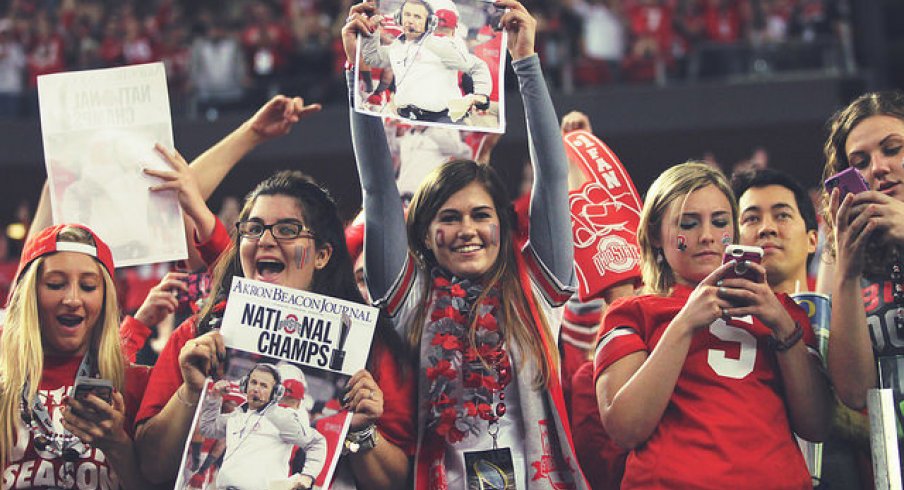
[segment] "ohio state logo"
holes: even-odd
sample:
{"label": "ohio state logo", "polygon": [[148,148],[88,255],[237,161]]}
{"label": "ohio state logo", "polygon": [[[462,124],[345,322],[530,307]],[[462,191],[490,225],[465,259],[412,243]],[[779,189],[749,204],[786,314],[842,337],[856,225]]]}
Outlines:
{"label": "ohio state logo", "polygon": [[301,324],[297,320],[297,316],[293,314],[289,314],[284,320],[282,320],[277,324],[276,331],[283,330],[287,334],[293,334],[297,331],[300,331]]}
{"label": "ohio state logo", "polygon": [[604,275],[607,270],[616,273],[621,273],[626,272],[632,269],[638,264],[640,257],[638,248],[620,236],[614,235],[601,238],[598,242],[597,247],[598,253],[594,255],[593,261],[600,275]]}

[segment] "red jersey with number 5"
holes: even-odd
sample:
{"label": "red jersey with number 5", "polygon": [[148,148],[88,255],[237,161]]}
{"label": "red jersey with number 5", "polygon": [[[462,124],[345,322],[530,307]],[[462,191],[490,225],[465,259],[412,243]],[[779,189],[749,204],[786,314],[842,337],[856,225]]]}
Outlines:
{"label": "red jersey with number 5", "polygon": [[[688,488],[709,489],[744,488],[795,489],[812,488],[810,477],[800,451],[792,436],[783,395],[783,388],[775,353],[768,345],[770,329],[752,317],[738,317],[725,321],[720,319],[695,334],[669,403],[656,429],[646,442],[630,453],[621,488]],[[607,367],[627,355],[637,351],[652,352],[669,324],[685,304],[691,289],[677,285],[670,296],[645,296],[625,298],[613,303],[606,311],[595,357],[595,374],[597,378]],[[804,339],[811,354],[817,356],[815,337],[805,313],[785,295],[778,296],[792,317],[804,329]]]}

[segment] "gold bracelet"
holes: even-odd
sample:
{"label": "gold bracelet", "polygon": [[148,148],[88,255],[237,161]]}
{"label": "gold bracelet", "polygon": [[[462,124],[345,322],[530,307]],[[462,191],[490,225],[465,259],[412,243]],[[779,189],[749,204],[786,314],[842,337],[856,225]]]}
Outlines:
{"label": "gold bracelet", "polygon": [[180,403],[189,408],[195,408],[198,404],[198,402],[191,403],[187,401],[183,398],[181,394],[181,390],[182,386],[181,386],[177,389],[176,394],[176,398]]}

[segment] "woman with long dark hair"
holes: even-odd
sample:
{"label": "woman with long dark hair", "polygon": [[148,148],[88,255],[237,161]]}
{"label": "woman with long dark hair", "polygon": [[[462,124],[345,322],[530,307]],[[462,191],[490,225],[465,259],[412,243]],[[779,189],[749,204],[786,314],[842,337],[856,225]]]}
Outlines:
{"label": "woman with long dark hair", "polygon": [[868,191],[844,195],[838,188],[824,195],[830,252],[835,254],[831,328],[828,355],[828,370],[840,399],[851,408],[860,409],[866,405],[867,391],[879,383],[878,364],[888,367],[887,377],[898,380],[904,367],[904,268],[904,165],[904,93],[896,91],[863,94],[830,118],[830,132],[824,147],[825,158],[824,178],[829,177],[847,168],[854,168],[867,184]]}
{"label": "woman with long dark hair", "polygon": [[[529,244],[519,250],[515,244],[516,223],[509,198],[493,168],[463,159],[438,167],[420,186],[409,208],[406,226],[380,118],[352,113],[351,124],[364,197],[366,278],[371,295],[390,317],[417,365],[418,412],[413,480],[415,488],[462,488],[492,484],[499,488],[587,488],[576,462],[565,418],[555,341],[563,304],[573,291],[574,277],[567,195],[567,164],[556,117],[534,49],[536,21],[518,1],[504,0],[494,3],[505,10],[499,25],[508,31],[508,47],[523,96],[536,178],[533,187]],[[354,6],[342,34],[348,58],[353,60],[356,34],[373,35],[380,22],[371,3]]]}
{"label": "woman with long dark hair", "polygon": [[[145,398],[138,416],[138,441],[145,475],[160,482],[174,479],[193,416],[207,376],[220,377],[225,360],[225,346],[218,330],[233,276],[244,277],[352,301],[363,302],[354,280],[351,261],[344,240],[344,230],[333,200],[325,190],[299,171],[281,171],[263,181],[246,197],[233,239],[206,207],[188,213],[197,222],[216,221],[213,234],[201,237],[201,254],[210,257],[223,250],[214,267],[210,298],[198,314],[188,320],[174,332],[155,366]],[[352,380],[349,408],[357,413],[351,425],[354,430],[374,423],[383,412],[383,399],[376,384],[368,372],[360,372]],[[303,475],[309,478],[308,488],[317,475]]]}

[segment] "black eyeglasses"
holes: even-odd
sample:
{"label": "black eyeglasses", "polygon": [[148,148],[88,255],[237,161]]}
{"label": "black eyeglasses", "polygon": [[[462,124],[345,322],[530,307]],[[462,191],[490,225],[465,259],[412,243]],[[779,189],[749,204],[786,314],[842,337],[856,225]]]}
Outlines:
{"label": "black eyeglasses", "polygon": [[268,229],[276,240],[289,240],[301,237],[308,238],[314,238],[316,234],[306,228],[303,224],[295,222],[280,222],[268,225],[265,225],[259,221],[247,220],[236,223],[237,231],[241,237],[252,239],[260,239],[263,235]]}

